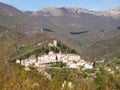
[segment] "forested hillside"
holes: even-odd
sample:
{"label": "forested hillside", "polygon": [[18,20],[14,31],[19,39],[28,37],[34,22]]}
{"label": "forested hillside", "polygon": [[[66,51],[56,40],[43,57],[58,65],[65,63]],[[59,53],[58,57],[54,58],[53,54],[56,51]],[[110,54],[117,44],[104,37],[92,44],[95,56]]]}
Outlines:
{"label": "forested hillside", "polygon": [[[81,74],[81,72],[77,70],[61,69],[59,71],[55,69],[50,69],[47,71],[53,75],[51,80],[49,80],[40,73],[35,71],[35,70],[28,71],[24,71],[23,67],[16,64],[10,63],[9,61],[10,57],[15,51],[14,43],[10,41],[6,41],[0,44],[0,90],[36,90],[61,90],[62,84],[64,81],[68,82],[72,82],[73,85],[74,83],[74,88],[71,89],[74,90],[102,90],[110,90],[114,89],[115,90],[119,90],[120,86],[119,82],[120,80],[120,74],[118,73],[117,72],[114,76],[108,72],[103,69],[101,69],[101,71],[97,73],[95,79],[93,76],[92,78],[88,77],[86,73]],[[72,90],[68,87],[67,83],[63,89],[64,90]],[[102,84],[101,82],[102,80]]]}

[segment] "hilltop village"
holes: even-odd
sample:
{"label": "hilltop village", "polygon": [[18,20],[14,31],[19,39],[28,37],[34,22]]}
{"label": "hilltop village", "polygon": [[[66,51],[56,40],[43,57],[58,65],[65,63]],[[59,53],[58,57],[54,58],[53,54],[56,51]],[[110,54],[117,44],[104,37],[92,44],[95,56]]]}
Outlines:
{"label": "hilltop village", "polygon": [[[30,67],[34,67],[35,68],[40,72],[44,71],[46,67],[50,65],[54,65],[58,63],[64,63],[66,66],[66,68],[77,69],[81,67],[82,67],[82,70],[91,69],[93,69],[93,62],[83,60],[80,56],[81,55],[70,53],[66,53],[59,51],[59,53],[56,53],[52,51],[47,52],[49,53],[36,57],[35,55],[31,55],[30,57],[22,60],[18,59],[17,58],[16,63],[20,64],[24,66],[25,66],[25,70],[30,70],[29,66]],[[57,40],[53,40],[53,43],[48,43],[48,46],[51,47],[57,47]]]}

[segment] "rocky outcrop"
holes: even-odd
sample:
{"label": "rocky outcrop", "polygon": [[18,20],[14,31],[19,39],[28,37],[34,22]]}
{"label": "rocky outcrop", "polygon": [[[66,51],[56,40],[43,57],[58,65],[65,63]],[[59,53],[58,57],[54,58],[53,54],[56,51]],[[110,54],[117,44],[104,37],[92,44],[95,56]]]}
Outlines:
{"label": "rocky outcrop", "polygon": [[92,11],[85,9],[79,8],[69,7],[65,7],[59,8],[52,7],[48,8],[45,8],[38,11],[36,11],[30,15],[35,16],[62,16],[67,14],[71,15],[69,14],[80,15],[82,13],[92,14],[98,16],[114,17],[119,17],[120,15],[120,8],[115,8],[110,10],[102,11]]}

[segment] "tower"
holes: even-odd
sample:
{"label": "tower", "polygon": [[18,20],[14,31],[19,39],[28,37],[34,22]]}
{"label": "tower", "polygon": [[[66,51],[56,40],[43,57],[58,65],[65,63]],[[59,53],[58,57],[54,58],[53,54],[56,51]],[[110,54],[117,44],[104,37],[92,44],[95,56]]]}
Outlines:
{"label": "tower", "polygon": [[53,43],[54,46],[57,47],[57,40],[54,40]]}
{"label": "tower", "polygon": [[41,26],[41,33],[43,33],[43,28]]}

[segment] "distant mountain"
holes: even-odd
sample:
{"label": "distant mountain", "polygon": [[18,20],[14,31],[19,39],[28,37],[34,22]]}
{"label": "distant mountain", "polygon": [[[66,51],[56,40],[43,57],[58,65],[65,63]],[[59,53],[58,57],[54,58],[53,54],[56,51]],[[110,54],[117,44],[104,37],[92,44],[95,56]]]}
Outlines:
{"label": "distant mountain", "polygon": [[40,26],[42,25],[38,25],[38,24],[35,20],[35,22],[32,20],[31,19],[28,15],[29,15],[30,11],[28,11],[24,12],[17,9],[16,8],[9,5],[8,4],[0,3],[0,25],[2,25],[14,30],[15,30],[26,33],[31,33],[29,32],[34,33],[39,32],[41,27]]}
{"label": "distant mountain", "polygon": [[0,2],[0,13],[5,14],[9,16],[12,16],[23,15],[22,11],[19,10],[7,4],[5,4]]}
{"label": "distant mountain", "polygon": [[[33,12],[30,16],[35,20],[41,23],[42,22],[44,26],[45,26],[53,30],[54,32],[53,34],[58,38],[61,40],[63,40],[66,44],[69,43],[69,45],[74,47],[77,50],[81,51],[81,48],[84,49],[91,46],[94,43],[100,40],[102,40],[114,37],[115,36],[120,33],[120,32],[117,27],[119,26],[120,21],[118,16],[120,15],[119,10],[115,9],[114,10],[102,11],[90,11],[86,9],[78,8],[67,8],[63,7],[61,8],[57,8],[51,7],[53,8],[45,8],[41,10]],[[115,18],[116,16],[118,18]],[[114,15],[115,17],[113,17]]]}
{"label": "distant mountain", "polygon": [[120,28],[119,30],[120,24],[120,8],[115,8],[111,10],[103,11],[91,11],[86,9],[78,8],[67,7],[57,8],[54,7],[50,8],[45,8],[41,10],[35,11],[21,11],[11,6],[6,4],[0,3],[0,25],[3,25],[11,29],[12,30],[18,31],[27,34],[34,34],[39,33],[41,32],[41,28],[43,28],[43,32],[44,32],[60,40],[69,46],[75,49],[79,52],[81,53],[83,52],[87,52],[87,48],[89,48],[97,42],[101,41],[102,40],[110,39],[120,34]]}
{"label": "distant mountain", "polygon": [[120,19],[120,7],[118,8],[114,8],[108,11],[111,13],[111,16],[116,17],[118,19]]}
{"label": "distant mountain", "polygon": [[32,14],[34,12],[30,11],[25,11],[23,12],[25,15],[29,15],[28,16]]}
{"label": "distant mountain", "polygon": [[31,15],[36,16],[43,16],[41,15],[46,16],[58,16],[69,15],[67,14],[72,15],[78,15],[78,16],[82,14],[80,13],[94,14],[92,15],[100,16],[115,17],[120,16],[120,8],[115,8],[110,10],[102,11],[91,11],[86,9],[80,8],[69,7],[65,7],[59,8],[51,7],[49,8],[45,8],[41,10],[33,12],[32,14],[31,12]]}

